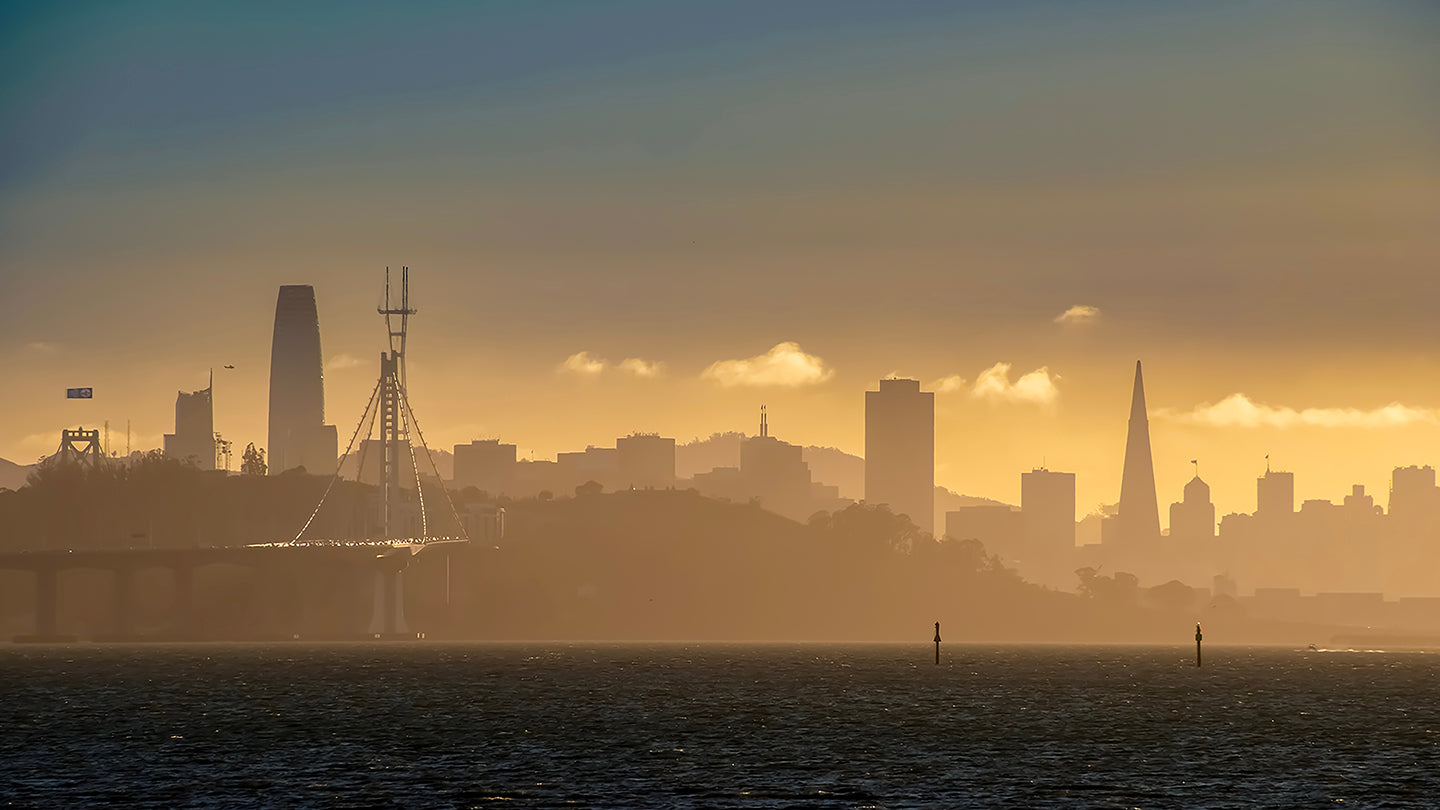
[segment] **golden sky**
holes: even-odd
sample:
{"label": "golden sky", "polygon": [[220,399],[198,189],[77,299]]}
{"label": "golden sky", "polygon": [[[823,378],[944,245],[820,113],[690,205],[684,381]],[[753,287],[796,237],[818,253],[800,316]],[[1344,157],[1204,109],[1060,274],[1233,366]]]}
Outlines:
{"label": "golden sky", "polygon": [[[153,447],[172,427],[174,392],[199,388],[216,368],[216,428],[239,446],[264,440],[269,341],[277,286],[297,282],[316,286],[327,367],[327,415],[346,442],[371,389],[384,336],[375,312],[385,266],[413,268],[412,403],[433,446],[496,435],[542,457],[643,429],[686,438],[754,427],[762,403],[780,439],[862,450],[863,391],[887,373],[916,377],[937,394],[937,483],[1017,503],[1020,473],[1040,464],[1076,473],[1080,511],[1117,498],[1133,361],[1144,360],[1162,517],[1198,460],[1221,513],[1251,510],[1264,458],[1297,474],[1297,497],[1338,500],[1359,482],[1383,498],[1394,465],[1440,463],[1440,280],[1440,15],[1422,4],[1317,2],[1250,5],[1107,2],[1083,6],[817,2],[783,4],[497,4],[414,10],[366,3],[297,13],[163,3],[55,14],[39,3],[0,19],[0,403],[0,456],[25,463],[53,450],[61,426],[132,423],[134,447]],[[94,385],[94,402],[65,402],[64,387]]]}

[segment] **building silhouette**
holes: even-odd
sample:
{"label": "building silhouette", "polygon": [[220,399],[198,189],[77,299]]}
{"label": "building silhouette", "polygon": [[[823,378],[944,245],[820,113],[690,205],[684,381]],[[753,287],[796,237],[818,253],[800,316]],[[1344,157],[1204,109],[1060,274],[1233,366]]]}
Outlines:
{"label": "building silhouette", "polygon": [[454,445],[454,484],[457,488],[472,487],[495,496],[513,491],[515,480],[515,466],[517,462],[517,446],[512,444],[503,444],[497,439],[475,440],[467,444]]}
{"label": "building silhouette", "polygon": [[907,515],[915,525],[925,532],[934,532],[934,393],[921,391],[919,381],[911,379],[884,379],[879,382],[879,390],[865,392],[865,502],[874,505],[886,504],[894,512]]}
{"label": "building silhouette", "polygon": [[1215,540],[1216,518],[1215,508],[1211,500],[1210,487],[1197,475],[1184,486],[1182,502],[1173,503],[1170,508],[1170,540],[1184,543],[1198,543]]}
{"label": "building silhouette", "polygon": [[1290,472],[1273,471],[1267,468],[1265,474],[1257,479],[1257,508],[1255,514],[1258,518],[1270,520],[1287,518],[1295,513],[1294,496],[1294,475]]}
{"label": "building silhouette", "polygon": [[1022,553],[1023,517],[1021,512],[1006,504],[977,504],[945,512],[945,536],[953,540],[975,539],[984,545],[986,552],[997,556],[1009,567],[1018,566]]}
{"label": "building silhouette", "polygon": [[1118,511],[1113,520],[1111,531],[1105,533],[1105,542],[1112,542],[1123,547],[1137,549],[1153,547],[1160,537],[1159,518],[1141,363],[1137,361],[1136,366]]}
{"label": "building silhouette", "polygon": [[338,450],[338,438],[335,426],[324,424],[323,366],[318,319],[314,290],[310,285],[288,285],[280,287],[277,302],[272,347],[269,396],[268,465],[271,475],[301,467],[314,474],[334,473]]}
{"label": "building silhouette", "polygon": [[1429,465],[1422,467],[1412,465],[1393,469],[1389,499],[1389,515],[1398,522],[1413,527],[1433,521],[1437,508],[1440,504],[1440,489],[1436,489],[1436,470]]}
{"label": "building silhouette", "polygon": [[635,433],[616,440],[616,449],[618,453],[619,487],[642,489],[652,488],[661,489],[674,486],[676,479],[676,440],[655,434]]}
{"label": "building silhouette", "polygon": [[1064,586],[1071,584],[1075,567],[1075,518],[1076,502],[1074,474],[1038,468],[1022,475],[1021,520],[1022,526],[1021,571],[1041,584]]}
{"label": "building silhouette", "polygon": [[175,422],[175,433],[163,435],[163,451],[166,456],[193,464],[204,470],[216,470],[216,443],[213,419],[213,382],[207,388],[189,393],[181,392],[177,394]]}

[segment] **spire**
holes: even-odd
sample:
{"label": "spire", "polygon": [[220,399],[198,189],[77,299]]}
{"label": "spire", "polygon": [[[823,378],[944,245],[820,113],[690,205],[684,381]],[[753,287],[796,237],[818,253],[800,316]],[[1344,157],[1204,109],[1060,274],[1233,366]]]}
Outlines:
{"label": "spire", "polygon": [[768,427],[766,413],[766,409],[763,404],[760,409],[760,436],[764,437],[768,436]]}
{"label": "spire", "polygon": [[1151,544],[1160,537],[1159,518],[1142,376],[1141,363],[1137,361],[1127,438],[1118,517],[1118,541],[1125,545],[1133,546]]}
{"label": "spire", "polygon": [[1137,360],[1136,365],[1130,419],[1148,422],[1148,416],[1145,401],[1141,361]]}

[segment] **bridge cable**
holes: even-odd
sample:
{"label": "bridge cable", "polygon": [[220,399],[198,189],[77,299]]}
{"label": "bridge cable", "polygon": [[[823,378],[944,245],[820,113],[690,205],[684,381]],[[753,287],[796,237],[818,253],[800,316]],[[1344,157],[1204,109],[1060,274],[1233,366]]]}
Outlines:
{"label": "bridge cable", "polygon": [[[426,513],[422,484],[414,449],[414,441],[410,441],[409,428],[414,423],[413,415],[407,407],[402,408],[401,415],[405,423],[407,443],[416,485],[421,523],[421,540],[428,538],[428,521]],[[405,401],[402,393],[402,403]]]}
{"label": "bridge cable", "polygon": [[[433,457],[424,439],[417,419],[414,415],[408,400],[408,396],[402,392],[402,405],[409,414],[409,422],[415,426],[416,434],[419,439],[437,479],[440,483],[440,488],[452,516],[455,521],[461,537],[467,541],[471,540],[448,493]],[[417,472],[417,488],[419,487]]]}
{"label": "bridge cable", "polygon": [[376,404],[382,382],[378,381],[374,389],[347,448],[345,452],[338,461],[336,470],[314,510],[291,543],[297,543],[308,529],[319,512],[335,484],[341,477],[341,470],[346,459],[349,455],[372,407]]}

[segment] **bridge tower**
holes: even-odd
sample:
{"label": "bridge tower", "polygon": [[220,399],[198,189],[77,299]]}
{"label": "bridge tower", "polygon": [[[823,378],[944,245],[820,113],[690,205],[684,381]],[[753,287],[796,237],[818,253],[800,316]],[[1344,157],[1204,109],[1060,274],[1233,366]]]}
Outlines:
{"label": "bridge tower", "polygon": [[57,454],[58,460],[61,464],[76,463],[96,468],[100,465],[103,455],[99,430],[75,429],[77,430],[63,429]]}
{"label": "bridge tower", "polygon": [[[408,267],[402,267],[399,305],[392,304],[390,270],[386,269],[385,305],[376,311],[385,317],[390,350],[380,357],[379,412],[382,469],[380,473],[380,510],[383,539],[396,539],[399,511],[401,458],[402,446],[410,450],[407,421],[401,411],[403,403],[408,401],[405,385],[405,351],[408,328],[408,317],[417,312],[408,304]],[[417,493],[420,486],[417,469],[416,481]]]}

